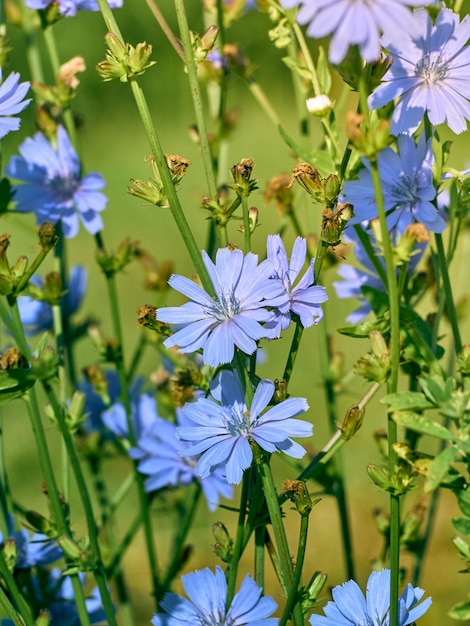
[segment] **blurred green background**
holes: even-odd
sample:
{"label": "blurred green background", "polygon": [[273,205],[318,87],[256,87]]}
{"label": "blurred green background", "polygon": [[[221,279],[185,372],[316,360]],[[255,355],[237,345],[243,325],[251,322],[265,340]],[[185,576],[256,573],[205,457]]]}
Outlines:
{"label": "blurred green background", "polygon": [[[72,107],[80,120],[79,140],[85,171],[100,171],[107,181],[108,206],[104,214],[106,245],[115,249],[127,235],[138,242],[159,260],[174,259],[176,273],[192,276],[194,272],[169,211],[148,207],[126,193],[130,178],[145,180],[152,174],[144,159],[150,152],[128,85],[115,81],[104,84],[94,68],[104,57],[104,25],[99,13],[81,12],[76,17],[60,20],[55,29],[61,62],[79,54],[85,58],[87,71],[79,76],[81,83]],[[125,8],[114,12],[126,39],[133,44],[143,40],[153,45],[155,65],[141,79],[164,151],[178,153],[192,161],[181,187],[180,198],[200,247],[204,247],[208,216],[199,207],[207,190],[198,148],[189,138],[188,127],[195,122],[188,86],[182,63],[163,35],[144,0],[125,0]],[[228,166],[247,156],[255,160],[254,176],[259,179],[260,190],[251,195],[250,202],[259,208],[261,226],[254,235],[254,250],[264,256],[266,236],[277,231],[279,223],[274,207],[263,204],[263,190],[270,177],[290,171],[296,162],[274,126],[259,107],[242,80],[235,77],[231,80],[228,107],[240,110],[240,120],[229,141]],[[366,472],[367,464],[382,462],[372,438],[373,431],[386,427],[384,407],[374,400],[368,407],[364,426],[343,450],[359,584],[364,588],[374,558],[378,557],[382,542],[372,519],[376,508],[387,510],[387,497],[372,484]],[[452,494],[442,493],[436,527],[425,562],[421,586],[433,597],[433,607],[420,622],[424,626],[453,623],[446,612],[456,602],[466,598],[469,578],[460,573],[461,563],[451,543],[454,533],[449,519],[459,513]],[[266,15],[253,10],[227,31],[228,41],[238,42],[256,67],[256,78],[268,95],[289,133],[299,139],[290,73],[282,62],[283,53],[270,44],[267,32],[271,25]],[[20,402],[16,401],[4,409],[6,453],[14,495],[23,506],[46,513],[46,505],[41,490],[41,477],[29,424]],[[345,582],[336,505],[326,496],[313,510],[304,581],[318,568],[329,575],[327,586]],[[311,407],[308,416],[314,425],[314,437],[307,447],[319,449],[328,441],[328,427],[318,359],[317,329],[306,330],[289,392],[307,397]],[[103,279],[94,263],[95,241],[82,229],[78,237],[68,242],[70,264],[79,262],[89,267],[90,279],[86,297],[78,318],[90,313],[101,321],[105,334],[112,332]],[[128,357],[140,337],[135,318],[137,306],[152,302],[153,295],[143,289],[144,277],[136,262],[118,277],[121,311],[125,332],[125,353]],[[325,306],[325,319],[336,348],[344,354],[347,373],[359,355],[368,350],[368,342],[344,337],[336,332],[356,303],[337,299],[330,283],[337,278],[334,268],[324,275],[330,299]],[[141,624],[149,623],[153,608],[143,541],[140,534],[125,558],[125,572],[131,588],[131,596]],[[218,563],[212,549],[211,523],[221,518],[234,535],[237,515],[221,509],[210,515],[202,501],[190,539],[194,547],[187,570]],[[22,254],[32,259],[37,249],[33,215],[2,215],[2,231],[12,234],[11,260]],[[291,335],[287,333],[282,339],[266,346],[266,361],[259,369],[260,374],[274,379],[282,375]],[[298,215],[305,232],[318,232],[322,210],[297,189]],[[23,33],[13,25],[7,31],[12,43],[10,70],[20,71],[24,79],[28,78]],[[4,142],[3,163],[17,150],[18,142],[36,131],[32,105],[24,114],[20,132],[8,135]],[[155,534],[164,556],[173,528],[172,514],[158,509],[154,514]],[[339,418],[366,392],[367,384],[353,377],[339,398]],[[453,138],[452,164],[459,168],[468,163],[468,138]],[[129,471],[129,464],[112,460],[106,463],[112,488],[117,487]],[[199,0],[187,3],[191,29],[202,33],[204,27]],[[77,358],[80,368],[99,359],[97,354],[86,339],[78,347]],[[137,504],[133,494],[121,511],[120,532],[124,532]],[[295,552],[298,518],[285,505],[292,548]],[[147,376],[159,366],[156,352],[148,351],[140,372]],[[468,268],[468,233],[464,233],[460,254],[453,267]],[[178,32],[171,0],[158,2],[174,32]],[[293,474],[289,466],[277,458],[275,467],[277,484]],[[454,275],[456,295],[462,295],[468,286],[464,271]],[[284,602],[270,574],[266,592],[272,593],[281,606]],[[343,127],[346,110],[355,106],[354,94],[350,94],[338,119]],[[321,143],[321,128],[312,120],[313,148]],[[54,426],[47,424],[52,450],[60,448]],[[237,222],[228,235],[231,242],[243,246],[242,235],[236,231]],[[251,551],[249,547],[240,572],[251,571]],[[405,499],[404,510],[408,510],[418,493],[412,493]],[[290,228],[285,239],[289,248],[295,237]],[[402,564],[408,568],[413,563],[405,553]],[[467,321],[462,334],[465,342],[469,336]],[[52,268],[50,259],[44,264],[44,273]],[[335,82],[333,97],[339,97],[339,90]],[[181,302],[177,295],[169,295],[173,302]],[[41,48],[47,66],[45,47]]]}

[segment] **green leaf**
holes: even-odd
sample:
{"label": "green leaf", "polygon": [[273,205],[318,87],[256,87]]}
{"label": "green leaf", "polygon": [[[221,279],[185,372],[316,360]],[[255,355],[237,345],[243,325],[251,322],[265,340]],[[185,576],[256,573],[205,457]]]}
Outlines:
{"label": "green leaf", "polygon": [[457,532],[464,535],[470,535],[470,518],[452,518],[452,524]]}
{"label": "green leaf", "polygon": [[0,371],[0,405],[4,404],[22,395],[34,385],[36,379],[30,368],[26,369],[13,369]]}
{"label": "green leaf", "polygon": [[398,424],[422,434],[426,434],[444,440],[455,441],[455,437],[452,432],[440,424],[420,414],[409,411],[398,411],[393,414],[393,418]]}
{"label": "green leaf", "polygon": [[323,47],[320,45],[318,53],[317,72],[317,76],[320,86],[320,88],[323,94],[327,95],[330,91],[332,82],[331,75],[329,69],[329,64]]}
{"label": "green leaf", "polygon": [[311,72],[306,68],[300,67],[296,61],[289,57],[284,57],[282,60],[289,69],[297,74],[304,80],[311,82],[312,78]]}
{"label": "green leaf", "polygon": [[462,513],[468,517],[470,517],[470,490],[468,487],[467,489],[461,490],[458,494],[458,504],[460,509]]}
{"label": "green leaf", "polygon": [[438,488],[446,476],[452,464],[459,453],[455,447],[447,447],[434,459],[430,467],[424,487],[425,492],[429,493]]}
{"label": "green leaf", "polygon": [[388,395],[381,399],[381,402],[388,405],[392,411],[408,410],[413,411],[421,411],[430,408],[434,408],[434,405],[428,400],[424,394],[419,392],[408,391],[406,392],[399,392]]}
{"label": "green leaf", "polygon": [[421,380],[420,383],[423,390],[427,397],[437,405],[442,405],[451,399],[452,392],[457,382],[450,376],[446,381],[440,376],[428,376]]}
{"label": "green leaf", "polygon": [[465,601],[456,604],[451,608],[448,614],[451,618],[464,621],[470,619],[470,601]]}

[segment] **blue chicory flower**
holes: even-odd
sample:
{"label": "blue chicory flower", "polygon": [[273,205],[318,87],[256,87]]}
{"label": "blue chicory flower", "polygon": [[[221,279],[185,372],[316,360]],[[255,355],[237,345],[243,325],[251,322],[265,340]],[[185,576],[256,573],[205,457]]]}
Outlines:
{"label": "blue chicory flower", "polygon": [[152,492],[170,486],[188,485],[196,481],[200,482],[201,487],[211,511],[216,510],[221,496],[231,500],[233,493],[233,489],[222,475],[222,468],[218,468],[210,475],[202,480],[196,471],[197,457],[182,457],[180,453],[191,445],[176,438],[176,426],[183,427],[197,426],[181,409],[177,409],[176,416],[176,424],[159,417],[156,418],[150,427],[138,441],[138,447],[129,449],[129,455],[138,462],[138,471],[147,476],[145,483],[145,491]]}
{"label": "blue chicory flower", "polygon": [[270,596],[261,597],[262,590],[248,574],[243,581],[238,592],[234,597],[229,608],[226,607],[227,585],[224,573],[220,567],[216,566],[215,575],[208,567],[182,576],[182,583],[189,600],[173,593],[167,593],[161,602],[161,606],[165,613],[156,613],[151,621],[154,626],[181,626],[185,625],[212,626],[216,624],[220,626],[276,626],[278,619],[269,617],[278,606]]}
{"label": "blue chicory flower", "polygon": [[[432,139],[426,140],[422,133],[417,146],[412,136],[398,135],[398,153],[388,147],[379,152],[377,159],[385,205],[385,209],[388,214],[387,221],[389,229],[395,228],[402,233],[408,225],[416,221],[424,225],[429,231],[440,233],[445,229],[446,223],[432,202],[436,196],[436,190],[434,186],[432,168],[434,159],[432,151]],[[346,200],[354,206],[354,216],[349,224],[356,224],[378,217],[375,196],[370,169],[370,162],[363,157],[364,168],[359,173],[358,180],[346,181],[343,190]]]}
{"label": "blue chicory flower", "polygon": [[[81,622],[76,605],[74,592],[71,578],[68,576],[63,577],[59,570],[53,569],[50,574],[49,589],[56,589],[52,603],[47,608],[51,617],[51,626],[81,626]],[[94,587],[90,594],[86,597],[85,602],[86,608],[89,618],[91,624],[99,624],[107,621],[98,587]],[[85,582],[85,578],[84,574],[79,574],[81,584],[83,586]]]}
{"label": "blue chicory flower", "polygon": [[377,109],[398,98],[391,122],[391,132],[395,135],[415,132],[426,113],[431,123],[435,126],[445,122],[456,133],[462,133],[466,128],[466,120],[470,119],[470,88],[468,78],[470,67],[470,48],[465,45],[470,37],[470,16],[466,16],[461,22],[458,14],[444,8],[439,12],[433,25],[430,17],[424,9],[417,10],[409,18],[410,28],[398,37],[387,37],[382,43],[390,52],[393,62],[388,72],[384,75],[382,84],[370,95],[368,103],[371,109]]}
{"label": "blue chicory flower", "polygon": [[[138,439],[145,436],[154,423],[159,419],[155,398],[151,395],[147,393],[140,393],[140,389],[144,379],[139,379],[137,384],[132,391],[130,395],[131,403],[131,419],[135,436]],[[121,438],[125,439],[129,439],[129,433],[125,407],[121,402],[117,402],[108,409],[101,413],[101,419],[104,424],[112,433]]]}
{"label": "blue chicory flower", "polygon": [[[337,271],[338,275],[345,280],[332,282],[338,298],[357,298],[361,305],[345,319],[352,324],[356,324],[363,320],[372,310],[370,303],[363,295],[362,287],[369,287],[379,291],[384,291],[385,287],[368,255],[356,235],[354,229],[348,228],[345,232],[345,240],[350,243],[354,243],[354,255],[361,267],[357,267],[347,264],[341,264]],[[426,243],[418,243],[415,247],[414,253],[411,257],[407,267],[407,273],[412,274],[415,270],[422,257],[427,245]],[[382,256],[377,252],[376,257],[385,270],[385,262]],[[389,234],[394,242],[397,237],[397,231],[395,230]],[[368,233],[371,243],[374,248],[376,244],[374,236]]]}
{"label": "blue chicory flower", "polygon": [[[64,16],[74,16],[78,10],[100,11],[97,0],[58,0],[59,10],[60,14]],[[26,6],[32,9],[44,9],[53,3],[54,0],[25,0]],[[123,3],[123,0],[108,0],[109,7],[113,9],[122,7]]]}
{"label": "blue chicory flower", "polygon": [[[18,306],[21,319],[25,329],[25,333],[29,336],[44,332],[53,328],[53,316],[51,304],[42,301],[36,300],[29,296],[20,296],[18,299]],[[71,316],[78,310],[82,302],[86,290],[87,280],[87,272],[84,267],[78,265],[72,267],[70,274],[70,278],[67,292],[64,301],[64,315]],[[41,287],[43,283],[41,278],[36,275],[32,277],[31,282]]]}
{"label": "blue chicory flower", "polygon": [[26,139],[19,147],[20,156],[13,156],[5,169],[6,174],[25,183],[13,187],[17,204],[16,209],[21,212],[35,212],[39,224],[48,221],[55,223],[60,220],[65,237],[71,238],[77,236],[79,225],[79,216],[87,232],[95,234],[103,228],[102,218],[99,213],[105,209],[107,197],[99,191],[105,186],[105,181],[99,173],[91,173],[81,177],[81,164],[64,127],[59,126],[57,132],[57,148],[56,150],[42,133],[38,133],[32,138]]}
{"label": "blue chicory flower", "polygon": [[314,260],[312,259],[302,278],[294,285],[305,262],[307,249],[305,238],[297,237],[294,244],[290,260],[288,259],[284,245],[279,235],[272,235],[268,237],[267,250],[268,259],[272,262],[275,270],[271,278],[280,281],[284,287],[287,298],[285,303],[281,307],[273,309],[274,319],[266,324],[270,332],[269,338],[278,338],[283,330],[287,329],[291,321],[291,314],[295,313],[299,317],[303,327],[306,328],[318,323],[323,317],[323,311],[319,305],[328,299],[325,287],[314,285],[314,275],[313,270]]}
{"label": "blue chicory flower", "polygon": [[359,47],[361,57],[367,62],[373,62],[378,58],[381,50],[380,37],[384,30],[401,33],[408,30],[411,16],[409,11],[404,5],[413,6],[430,4],[435,0],[375,0],[371,2],[367,0],[281,0],[281,5],[286,8],[292,8],[300,4],[301,6],[296,19],[300,25],[308,24],[307,33],[310,37],[317,38],[333,35],[329,49],[329,59],[334,64],[339,64],[344,58],[350,46],[355,45]]}
{"label": "blue chicory flower", "polygon": [[19,83],[20,78],[20,74],[15,72],[11,73],[6,80],[2,83],[2,68],[0,68],[0,139],[4,137],[11,131],[19,130],[20,124],[20,118],[8,116],[14,116],[22,111],[29,103],[31,99],[23,100],[30,87],[30,82]]}
{"label": "blue chicory flower", "polygon": [[279,451],[295,458],[301,458],[305,453],[305,449],[290,438],[311,436],[313,427],[309,422],[292,418],[305,412],[308,408],[307,400],[300,398],[289,398],[263,412],[271,401],[275,388],[271,380],[262,380],[256,389],[250,408],[246,405],[242,388],[238,378],[233,372],[224,370],[211,382],[211,398],[200,398],[194,402],[187,403],[182,409],[185,415],[197,425],[177,427],[177,436],[184,441],[194,442],[192,446],[180,452],[181,456],[191,456],[201,454],[196,468],[201,478],[209,476],[219,464],[226,464],[225,473],[227,480],[230,484],[239,484],[242,478],[243,471],[251,466],[253,455],[249,440],[256,442],[261,448],[270,453]]}
{"label": "blue chicory flower", "polygon": [[[324,608],[325,616],[315,615],[310,616],[310,625],[315,626],[354,626],[361,624],[372,626],[389,626],[390,586],[390,570],[384,569],[380,571],[372,572],[368,579],[365,598],[356,582],[351,580],[341,585],[334,587],[332,591],[333,601],[328,602]],[[424,590],[408,584],[399,599],[399,605],[398,626],[406,626],[411,624],[421,617],[429,608],[432,602],[431,598],[427,598],[418,604],[424,594]]]}
{"label": "blue chicory flower", "polygon": [[252,354],[257,348],[256,341],[269,336],[270,332],[260,324],[268,322],[275,316],[265,307],[272,306],[282,306],[286,300],[285,290],[279,281],[269,280],[273,272],[273,265],[268,259],[259,264],[257,255],[250,253],[244,255],[242,251],[225,248],[217,251],[215,265],[205,251],[202,252],[203,260],[212,281],[216,295],[215,299],[194,282],[180,275],[173,275],[168,282],[173,288],[187,296],[191,301],[179,307],[169,307],[158,309],[157,319],[175,326],[175,334],[163,342],[167,349],[176,345],[181,353],[188,353],[203,349],[204,362],[215,367],[233,360],[235,345],[246,354]]}

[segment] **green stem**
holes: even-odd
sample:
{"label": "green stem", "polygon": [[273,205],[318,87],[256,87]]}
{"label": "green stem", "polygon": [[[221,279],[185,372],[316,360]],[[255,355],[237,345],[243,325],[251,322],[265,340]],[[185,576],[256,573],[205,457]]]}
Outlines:
{"label": "green stem", "polygon": [[[4,593],[2,586],[0,584],[0,600],[5,600],[0,603],[3,604],[10,616],[15,616],[14,621],[20,624],[26,624],[26,626],[34,626],[34,621],[31,615],[31,611],[19,589],[13,575],[10,571],[4,557],[3,548],[0,551],[0,575],[3,579],[15,605],[16,605],[16,611],[15,609]],[[24,621],[19,620],[18,612],[20,614]]]}
{"label": "green stem", "polygon": [[69,461],[71,465],[80,498],[86,517],[91,550],[96,561],[96,568],[94,572],[107,620],[111,626],[117,626],[114,610],[107,584],[97,533],[97,528],[87,486],[81,469],[80,464],[70,431],[65,421],[64,413],[52,387],[48,382],[43,382],[43,386],[56,418],[66,447]]}
{"label": "green stem", "polygon": [[436,244],[438,261],[445,298],[448,316],[451,325],[454,343],[455,352],[458,356],[462,349],[462,343],[458,321],[457,313],[453,296],[451,284],[448,270],[448,266],[441,234],[435,233],[435,240]]}
{"label": "green stem", "polygon": [[248,500],[249,483],[251,478],[251,469],[244,472],[242,482],[242,489],[240,499],[240,505],[237,526],[237,531],[233,553],[227,573],[227,594],[226,607],[229,608],[234,597],[236,584],[239,561],[241,557],[243,549],[243,542],[245,522],[247,504]]}
{"label": "green stem", "polygon": [[244,242],[245,254],[251,251],[251,234],[249,214],[248,199],[245,195],[242,198],[243,221],[244,229]]}
{"label": "green stem", "polygon": [[113,577],[117,569],[121,567],[121,561],[127,549],[132,542],[143,520],[142,513],[143,512],[139,511],[127,532],[121,540],[117,552],[113,556],[111,563],[106,568],[107,577]]}
{"label": "green stem", "polygon": [[[260,476],[272,526],[281,568],[281,572],[282,580],[281,584],[290,590],[294,582],[294,573],[288,544],[277,494],[270,466],[259,448],[255,447],[255,462]],[[294,608],[293,621],[295,626],[303,626],[303,618],[300,604],[297,603]]]}
{"label": "green stem", "polygon": [[26,620],[17,612],[5,593],[2,587],[0,585],[0,605],[16,626],[33,626],[34,622],[32,620]]}
{"label": "green stem", "polygon": [[[122,400],[125,408],[130,446],[137,446],[137,440],[132,419],[132,410],[124,363],[122,328],[116,283],[114,274],[105,273],[112,320],[113,333],[117,340],[120,349],[115,363],[120,385]],[[140,505],[144,523],[144,531],[155,603],[158,609],[158,599],[160,591],[156,550],[147,496],[145,489],[143,476],[137,470],[135,462],[134,465]],[[101,234],[96,234],[96,242],[99,248],[104,248]]]}
{"label": "green stem", "polygon": [[201,483],[197,482],[189,505],[186,509],[183,520],[178,522],[178,532],[172,550],[172,558],[167,570],[161,586],[161,598],[170,587],[173,580],[182,567],[181,558],[181,553],[188,534],[191,528],[200,498],[202,492]]}
{"label": "green stem", "polygon": [[208,138],[202,101],[197,74],[197,68],[194,57],[187,17],[184,4],[184,0],[175,0],[175,9],[181,36],[186,63],[189,85],[191,93],[198,131],[202,158],[206,179],[208,185],[210,197],[215,200],[217,193],[216,184],[213,167],[213,162]]}
{"label": "green stem", "polygon": [[255,533],[255,545],[254,568],[254,578],[257,584],[260,588],[264,589],[265,580],[264,576],[265,564],[264,551],[266,532],[265,526],[256,526]]}
{"label": "green stem", "polygon": [[293,582],[290,588],[284,610],[278,626],[285,626],[290,616],[292,610],[298,598],[302,572],[306,549],[309,520],[309,514],[301,515],[301,523],[299,541],[295,565]]}
{"label": "green stem", "polygon": [[288,356],[286,364],[283,375],[283,379],[284,379],[287,387],[289,383],[295,362],[298,352],[303,332],[303,327],[299,319],[296,324],[290,350]]}

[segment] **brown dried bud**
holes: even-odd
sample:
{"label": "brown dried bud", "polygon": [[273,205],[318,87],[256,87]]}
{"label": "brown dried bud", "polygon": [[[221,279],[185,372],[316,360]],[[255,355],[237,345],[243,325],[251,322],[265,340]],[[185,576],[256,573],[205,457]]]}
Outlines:
{"label": "brown dried bud", "polygon": [[48,251],[52,249],[56,244],[59,238],[56,232],[54,224],[50,222],[44,222],[38,229],[39,242],[42,249]]}
{"label": "brown dried bud", "polygon": [[84,72],[86,69],[85,61],[83,57],[79,56],[76,56],[71,59],[65,63],[60,66],[58,76],[58,81],[62,83],[67,87],[71,89],[75,89],[79,86],[79,81],[75,74],[80,72]]}
{"label": "brown dried bud", "polygon": [[28,361],[21,353],[17,348],[8,348],[2,355],[0,359],[0,367],[2,370],[19,369],[23,369],[28,368]]}
{"label": "brown dried bud", "polygon": [[189,160],[179,155],[175,154],[167,154],[165,156],[166,162],[171,174],[172,180],[175,184],[179,182],[183,177],[185,175],[186,171],[190,164]]}
{"label": "brown dried bud", "polygon": [[290,182],[291,178],[286,172],[270,179],[265,189],[264,198],[265,203],[267,203],[271,200],[273,200],[280,217],[281,219],[284,213],[291,213],[293,209],[294,196]]}

